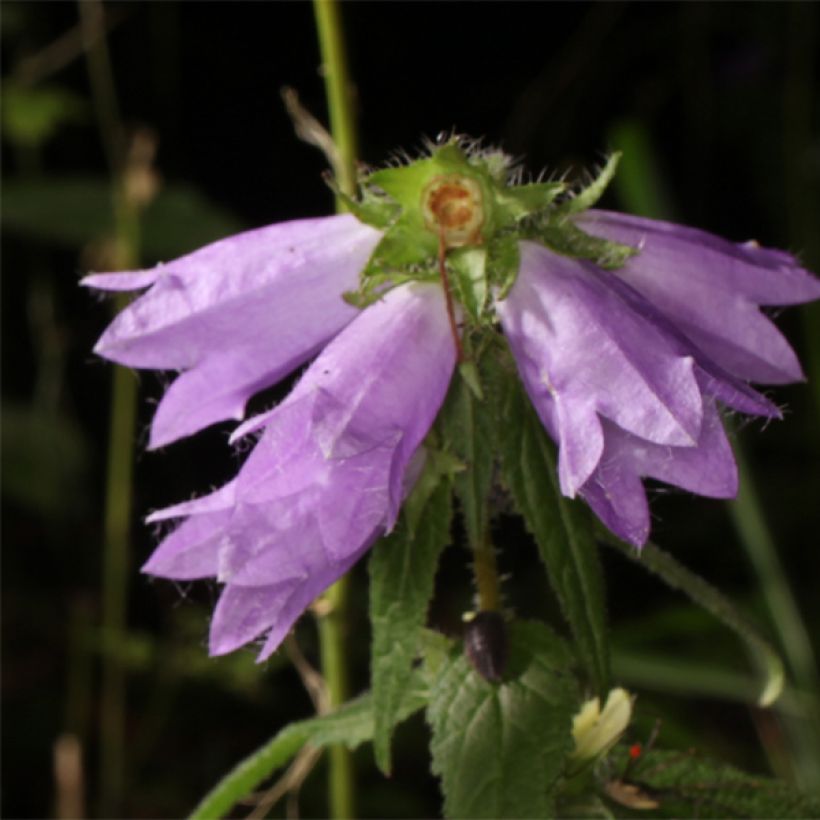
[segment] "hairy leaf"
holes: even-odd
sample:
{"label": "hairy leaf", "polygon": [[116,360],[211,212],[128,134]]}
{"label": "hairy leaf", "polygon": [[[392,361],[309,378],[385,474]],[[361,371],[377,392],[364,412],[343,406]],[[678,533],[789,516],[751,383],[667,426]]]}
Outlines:
{"label": "hairy leaf", "polygon": [[565,672],[572,658],[564,644],[541,623],[518,623],[511,626],[511,656],[505,680],[499,684],[489,682],[476,673],[461,653],[439,667],[437,678],[432,682],[427,716],[432,729],[433,771],[441,777],[445,800],[445,816],[463,818],[554,817],[552,791],[562,771],[564,760],[572,745],[571,724],[578,702],[575,680]]}
{"label": "hairy leaf", "polygon": [[[434,472],[433,477],[439,481],[432,491],[424,475],[417,486],[424,495],[421,509],[416,509],[412,527],[405,514],[394,532],[375,546],[369,562],[370,580],[370,612],[373,636],[372,641],[371,672],[375,726],[374,747],[377,764],[387,774],[390,770],[390,738],[412,678],[412,664],[416,656],[434,583],[440,552],[450,541],[451,489],[449,480],[443,472]],[[436,470],[436,465],[431,462],[426,473]]]}

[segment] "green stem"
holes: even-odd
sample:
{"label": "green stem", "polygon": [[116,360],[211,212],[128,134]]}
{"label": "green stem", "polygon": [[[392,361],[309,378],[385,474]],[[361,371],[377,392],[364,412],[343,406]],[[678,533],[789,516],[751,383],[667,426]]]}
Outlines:
{"label": "green stem", "polygon": [[[116,367],[113,376],[103,531],[102,604],[102,659],[100,725],[100,812],[102,816],[121,816],[126,767],[125,754],[126,672],[120,649],[126,638],[131,517],[132,513],[134,445],[136,425],[136,379],[128,369]],[[123,133],[107,42],[103,32],[103,9],[100,0],[82,0],[78,3],[95,113],[112,178],[112,202],[115,220],[115,269],[134,268],[138,256],[139,222],[137,210],[126,198],[123,187],[125,156]],[[125,307],[129,297],[123,295],[114,300],[115,313]]]}
{"label": "green stem", "polygon": [[492,544],[486,536],[481,542],[472,545],[473,555],[473,571],[477,589],[478,599],[478,610],[483,611],[499,611],[501,607],[500,585],[495,552]]}
{"label": "green stem", "polygon": [[[314,10],[327,98],[331,133],[338,152],[337,166],[334,170],[339,188],[346,196],[355,197],[357,188],[356,175],[357,140],[354,121],[352,88],[348,74],[345,48],[338,3],[334,0],[314,0]],[[345,645],[345,626],[347,618],[349,583],[347,578],[342,578],[325,594],[329,611],[319,619],[319,633],[322,669],[327,685],[329,707],[333,710],[349,698],[349,678]],[[329,816],[338,819],[355,817],[355,794],[353,762],[350,752],[346,747],[336,744],[329,748]],[[336,211],[344,211],[343,203],[337,196]]]}
{"label": "green stem", "polygon": [[[334,169],[340,190],[348,196],[355,197],[357,188],[356,161],[358,149],[356,133],[352,87],[348,73],[346,52],[337,0],[314,0],[314,10],[321,55],[330,122],[330,130],[339,155],[339,167]],[[344,203],[337,199],[337,211],[345,210]]]}
{"label": "green stem", "polygon": [[783,664],[777,652],[771,645],[744,616],[739,613],[730,601],[713,586],[686,568],[670,555],[649,542],[639,551],[623,542],[601,526],[598,531],[605,544],[618,550],[623,554],[659,577],[671,588],[679,590],[737,634],[745,643],[762,674],[764,681],[757,700],[759,706],[771,706],[783,691],[785,680]]}

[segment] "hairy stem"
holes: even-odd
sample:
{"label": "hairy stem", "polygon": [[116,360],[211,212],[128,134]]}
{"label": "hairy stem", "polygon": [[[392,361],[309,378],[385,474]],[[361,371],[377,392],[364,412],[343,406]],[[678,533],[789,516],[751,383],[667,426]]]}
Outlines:
{"label": "hairy stem", "polygon": [[[337,149],[338,164],[334,171],[340,191],[350,197],[356,196],[356,162],[357,144],[354,120],[352,87],[349,78],[338,3],[334,0],[314,0],[314,8],[328,107],[331,133]],[[319,633],[322,669],[327,685],[329,708],[334,709],[349,698],[349,675],[345,645],[345,626],[347,619],[349,580],[343,577],[327,591],[325,599],[328,605],[328,612],[319,618]],[[337,744],[329,748],[329,812],[332,819],[351,818],[355,816],[355,779],[351,754],[347,748]],[[336,206],[337,212],[345,209],[342,200],[337,197]]]}

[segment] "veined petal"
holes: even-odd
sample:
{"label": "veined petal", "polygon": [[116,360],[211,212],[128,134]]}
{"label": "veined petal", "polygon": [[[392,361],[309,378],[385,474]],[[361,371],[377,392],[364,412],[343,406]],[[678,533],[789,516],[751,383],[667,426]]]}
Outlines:
{"label": "veined petal", "polygon": [[617,275],[637,289],[662,311],[701,349],[721,367],[740,378],[766,383],[780,383],[802,379],[802,371],[790,346],[771,321],[759,311],[758,304],[798,304],[820,297],[820,281],[799,266],[792,256],[779,251],[770,251],[747,244],[738,245],[701,231],[661,222],[602,211],[591,210],[578,219],[579,226],[597,236],[639,247],[641,251],[617,271]]}
{"label": "veined petal", "polygon": [[151,575],[179,580],[191,580],[210,577],[216,574],[219,560],[219,552],[223,541],[225,529],[230,517],[230,511],[224,510],[190,517],[163,539],[141,571]]}
{"label": "veined petal", "polygon": [[704,496],[719,498],[733,498],[737,491],[737,469],[731,449],[713,400],[705,398],[702,431],[696,447],[672,447],[659,445],[639,439],[608,422],[604,422],[605,448],[599,464],[587,483],[580,489],[580,494],[609,529],[636,546],[640,546],[647,540],[650,525],[648,505],[641,478],[651,477]]}
{"label": "veined petal", "polygon": [[359,273],[381,234],[347,214],[342,216],[282,223],[228,238],[150,271],[121,274],[97,274],[83,281],[92,286],[117,287],[118,276],[135,287],[153,283],[149,291],[121,311],[94,348],[97,353],[122,364],[137,367],[186,370],[167,391],[152,426],[150,448],[159,447],[225,418],[241,418],[250,395],[282,378],[317,351],[359,313],[341,297],[346,290],[355,289]]}
{"label": "veined petal", "polygon": [[506,300],[496,305],[502,326],[516,356],[524,383],[542,418],[548,416],[554,421],[561,445],[562,490],[570,496],[586,481],[600,456],[602,447],[597,416],[608,418],[626,430],[649,441],[677,446],[694,444],[699,436],[702,407],[692,356],[682,354],[676,344],[603,282],[591,266],[553,253],[534,243],[522,242],[520,275]]}
{"label": "veined petal", "polygon": [[[188,522],[218,516],[219,532],[208,556],[213,576],[227,584],[214,615],[211,634],[211,652],[220,655],[268,631],[262,658],[273,652],[298,616],[313,599],[355,563],[377,537],[392,527],[407,486],[408,470],[446,395],[457,357],[440,286],[414,283],[397,287],[363,311],[319,355],[284,402],[262,417],[265,430],[235,480],[211,495],[154,513],[152,520],[189,514]],[[147,566],[174,567],[173,561],[182,561],[173,543]]]}

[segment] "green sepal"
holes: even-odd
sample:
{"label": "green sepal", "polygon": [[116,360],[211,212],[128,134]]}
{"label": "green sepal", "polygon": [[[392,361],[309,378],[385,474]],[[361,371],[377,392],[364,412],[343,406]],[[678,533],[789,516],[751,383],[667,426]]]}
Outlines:
{"label": "green sepal", "polygon": [[460,651],[438,665],[438,675],[432,682],[427,717],[432,730],[433,772],[441,777],[445,797],[444,815],[457,818],[555,817],[552,793],[561,775],[566,757],[572,747],[571,725],[579,700],[576,683],[569,671],[573,660],[566,644],[541,623],[519,622],[510,625],[510,656],[504,680],[500,684],[488,682],[475,671]]}
{"label": "green sepal", "polygon": [[559,220],[588,209],[597,203],[616,173],[622,153],[617,151],[610,155],[604,166],[592,182],[572,197],[559,205],[554,212],[555,217]]}
{"label": "green sepal", "polygon": [[517,235],[512,233],[497,234],[490,240],[487,250],[487,272],[490,283],[498,288],[497,299],[502,300],[506,297],[516,280],[519,271],[520,261],[519,239]]}
{"label": "green sepal", "polygon": [[511,225],[525,217],[547,210],[554,200],[568,188],[564,182],[543,182],[507,187],[496,192],[496,205],[504,216],[499,220],[503,226]]}
{"label": "green sepal", "polygon": [[541,242],[557,253],[570,257],[589,260],[601,268],[612,270],[620,268],[633,256],[639,253],[639,249],[630,246],[593,236],[586,233],[572,223],[566,222],[559,224],[544,224],[533,231],[533,237]]}
{"label": "green sepal", "polygon": [[388,228],[374,250],[361,274],[362,281],[389,272],[400,272],[414,266],[431,265],[437,256],[438,248],[438,238],[425,228],[420,218],[416,220],[415,215],[403,213],[393,225]]}
{"label": "green sepal", "polygon": [[390,739],[413,678],[412,666],[416,657],[437,570],[440,553],[450,540],[451,503],[450,462],[430,459],[420,480],[411,494],[412,525],[404,514],[392,534],[376,543],[370,558],[370,616],[372,627],[371,671],[374,719],[374,751],[377,764],[384,773],[389,773],[391,764]]}
{"label": "green sepal", "polygon": [[381,273],[374,275],[363,281],[359,289],[355,291],[347,291],[342,294],[342,298],[349,304],[360,309],[363,309],[382,298],[392,288],[404,283],[412,281],[431,282],[439,282],[438,273],[429,273],[423,272],[407,274],[403,274],[395,273]]}
{"label": "green sepal", "polygon": [[359,221],[381,230],[387,229],[396,219],[400,213],[400,208],[397,203],[366,188],[361,188],[361,198],[357,200],[342,191],[333,175],[328,173],[323,176],[326,184],[330,187],[334,194],[344,205],[346,210],[353,214]]}
{"label": "green sepal", "polygon": [[451,252],[448,256],[448,267],[455,274],[451,279],[459,302],[466,311],[471,319],[477,324],[482,321],[487,307],[488,293],[486,270],[487,255],[485,249],[478,247],[465,247]]}

